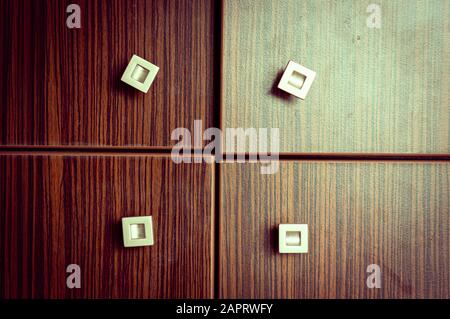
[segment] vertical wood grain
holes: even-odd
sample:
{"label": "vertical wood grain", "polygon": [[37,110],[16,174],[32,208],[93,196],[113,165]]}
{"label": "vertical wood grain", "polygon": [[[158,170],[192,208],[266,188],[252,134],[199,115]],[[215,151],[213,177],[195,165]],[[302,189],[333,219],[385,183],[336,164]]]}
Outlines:
{"label": "vertical wood grain", "polygon": [[[219,297],[224,298],[450,298],[450,164],[442,162],[325,162],[287,161],[280,163],[279,173],[272,175],[261,175],[259,164],[226,164],[221,168],[222,177],[220,227]],[[278,254],[278,225],[282,223],[308,224],[309,234],[309,252],[305,254]],[[371,264],[378,264],[381,268],[382,283],[380,289],[368,289],[366,285],[367,267]]]}
{"label": "vertical wood grain", "polygon": [[[280,152],[369,153],[450,153],[450,93],[449,86],[450,63],[449,2],[445,0],[422,1],[418,0],[375,1],[363,0],[323,1],[223,0],[222,82],[222,127],[280,128]],[[289,59],[316,71],[317,75],[306,100],[300,100],[276,88]],[[371,2],[381,6],[381,29],[367,28],[366,21],[369,15],[366,10]]]}
{"label": "vertical wood grain", "polygon": [[[179,126],[193,130],[193,120],[202,120],[204,127],[212,126],[214,118],[214,92],[216,85],[214,63],[215,46],[214,37],[216,2],[207,0],[184,0],[176,1],[154,0],[81,0],[76,2],[81,7],[82,29],[70,29],[66,27],[66,7],[73,1],[43,0],[0,1],[0,145],[50,145],[131,146],[167,147],[175,144],[171,139],[171,131]],[[119,80],[133,54],[138,54],[161,68],[148,93],[143,94]]]}
{"label": "vertical wood grain", "polygon": [[[208,164],[174,164],[168,156],[119,156],[1,155],[0,163],[0,298],[211,298],[213,294],[213,218],[212,214],[213,166]],[[149,247],[123,248],[121,217],[148,215],[153,215],[154,245]],[[66,267],[70,264],[78,264],[81,269],[81,289],[68,289],[66,285]]]}

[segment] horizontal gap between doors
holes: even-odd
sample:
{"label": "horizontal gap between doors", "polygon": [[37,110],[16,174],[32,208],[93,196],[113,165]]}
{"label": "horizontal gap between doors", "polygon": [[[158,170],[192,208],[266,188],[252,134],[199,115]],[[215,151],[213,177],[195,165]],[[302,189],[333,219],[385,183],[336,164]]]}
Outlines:
{"label": "horizontal gap between doors", "polygon": [[[0,155],[6,155],[10,154],[21,155],[49,155],[53,154],[68,155],[82,155],[86,154],[99,155],[122,155],[126,154],[133,155],[152,155],[171,156],[173,149],[170,147],[114,147],[54,146],[47,147],[43,146],[0,146]],[[440,161],[450,161],[450,154],[402,154],[374,153],[290,153],[278,153],[278,160],[319,160],[342,161]],[[271,159],[267,154],[249,153],[224,153],[220,155],[222,159],[217,163],[224,163],[228,160],[244,159],[246,161],[252,161],[256,159],[263,161],[276,160],[275,154]],[[177,151],[176,153],[185,156],[193,155],[198,156],[202,155],[202,149],[184,149],[181,153]],[[212,156],[216,155],[213,152]]]}

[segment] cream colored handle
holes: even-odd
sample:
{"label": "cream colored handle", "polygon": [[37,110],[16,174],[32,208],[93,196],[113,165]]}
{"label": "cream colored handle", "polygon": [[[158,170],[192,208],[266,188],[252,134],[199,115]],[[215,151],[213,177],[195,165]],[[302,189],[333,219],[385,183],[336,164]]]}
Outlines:
{"label": "cream colored handle", "polygon": [[308,224],[279,224],[279,253],[308,253]]}
{"label": "cream colored handle", "polygon": [[149,246],[153,245],[153,227],[152,216],[138,216],[134,217],[130,217],[122,218],[122,227],[124,247],[134,247]]}

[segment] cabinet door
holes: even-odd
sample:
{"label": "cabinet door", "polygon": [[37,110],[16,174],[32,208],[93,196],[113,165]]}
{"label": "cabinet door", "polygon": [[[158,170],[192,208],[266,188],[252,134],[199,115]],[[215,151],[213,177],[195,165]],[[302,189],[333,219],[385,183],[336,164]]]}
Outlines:
{"label": "cabinet door", "polygon": [[[212,208],[213,166],[208,164],[176,164],[167,156],[96,156],[88,154],[84,156],[43,155],[0,155],[0,298],[211,298],[213,293],[213,225]],[[125,248],[123,244],[121,219],[125,217],[152,215],[153,221],[154,246]],[[69,289],[65,282],[74,271],[65,272],[70,264],[78,265],[80,269],[80,288]]]}
{"label": "cabinet door", "polygon": [[[222,169],[220,233],[219,296],[225,298],[450,298],[450,163],[426,162],[324,162],[290,161],[281,163],[278,174],[261,176],[259,164],[226,164]],[[278,249],[278,224],[308,224],[308,253],[294,254],[279,254]],[[378,278],[382,288],[368,288],[367,278],[372,285]]]}
{"label": "cabinet door", "polygon": [[[369,6],[371,1],[344,0],[340,1],[294,0],[224,0],[223,11],[222,82],[222,127],[227,128],[280,128],[280,152],[365,153],[450,153],[449,137],[450,65],[449,2],[445,0],[425,1],[415,0],[375,1],[378,7]],[[314,71],[317,75],[305,100],[300,100],[279,90],[277,86],[283,71],[290,59]],[[370,19],[376,19],[380,11],[381,28],[371,28]]]}
{"label": "cabinet door", "polygon": [[[208,0],[179,0],[175,1],[157,0],[82,0],[78,1],[28,0],[0,1],[0,145],[29,145],[124,146],[171,147],[175,142],[170,140],[172,130],[179,127],[193,129],[195,119],[202,120],[204,128],[213,124],[213,93],[216,86],[214,64],[214,26],[216,2]],[[145,94],[120,81],[121,77],[133,53],[157,65],[160,69],[149,91]],[[81,28],[67,28],[66,21],[73,11],[66,13],[67,8],[72,2],[80,6]]]}

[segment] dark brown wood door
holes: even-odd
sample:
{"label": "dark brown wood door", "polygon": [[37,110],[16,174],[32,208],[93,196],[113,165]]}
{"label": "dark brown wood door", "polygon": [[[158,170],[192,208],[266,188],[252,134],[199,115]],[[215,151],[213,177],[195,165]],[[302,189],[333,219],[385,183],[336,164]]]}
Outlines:
{"label": "dark brown wood door", "polygon": [[[213,176],[213,166],[208,164],[174,164],[170,157],[138,155],[110,156],[45,154],[41,155],[1,155],[0,161],[0,298],[211,298],[213,294],[213,218],[212,214]],[[151,215],[153,219],[154,245],[148,247],[124,248],[122,240],[121,217]],[[65,271],[69,264],[79,265],[81,273],[81,288],[68,289],[66,280],[70,274]]]}
{"label": "dark brown wood door", "polygon": [[[0,145],[27,145],[126,146],[167,147],[176,143],[170,139],[172,130],[178,127],[185,127],[193,130],[195,118],[203,121],[203,127],[212,127],[214,118],[215,62],[215,39],[219,39],[214,34],[216,1],[204,0],[126,0],[76,1],[81,10],[81,29],[69,29],[66,25],[66,7],[74,1],[64,0],[37,1],[33,0],[0,1]],[[148,93],[144,94],[120,81],[123,71],[134,53],[158,66],[160,70]]]}
{"label": "dark brown wood door", "polygon": [[[278,174],[261,176],[259,164],[225,164],[222,168],[219,281],[219,297],[226,298],[450,298],[450,163],[440,162],[342,162],[286,161],[281,163]],[[309,251],[305,254],[279,254],[278,249],[278,224],[308,224]],[[381,273],[381,288],[370,288],[366,285],[368,276],[367,267],[373,264],[379,265]]]}

